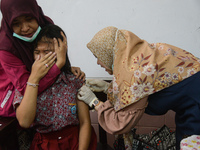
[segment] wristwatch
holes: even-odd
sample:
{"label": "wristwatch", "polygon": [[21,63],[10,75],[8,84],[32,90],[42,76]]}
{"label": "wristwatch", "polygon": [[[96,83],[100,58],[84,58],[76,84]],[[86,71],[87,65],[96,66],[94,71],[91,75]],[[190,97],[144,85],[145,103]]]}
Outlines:
{"label": "wristwatch", "polygon": [[97,98],[93,101],[92,105],[95,107],[100,103],[98,99]]}

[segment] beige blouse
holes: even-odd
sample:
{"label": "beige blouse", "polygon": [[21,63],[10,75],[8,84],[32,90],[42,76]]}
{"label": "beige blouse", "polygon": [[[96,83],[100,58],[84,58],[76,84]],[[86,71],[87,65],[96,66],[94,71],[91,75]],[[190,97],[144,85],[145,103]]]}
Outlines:
{"label": "beige blouse", "polygon": [[107,132],[111,134],[121,134],[130,132],[131,129],[137,124],[145,110],[148,104],[148,97],[145,97],[139,101],[128,106],[116,112],[109,100],[108,100],[105,102],[100,106],[99,107],[97,113],[98,111],[98,119],[99,123],[103,129]]}

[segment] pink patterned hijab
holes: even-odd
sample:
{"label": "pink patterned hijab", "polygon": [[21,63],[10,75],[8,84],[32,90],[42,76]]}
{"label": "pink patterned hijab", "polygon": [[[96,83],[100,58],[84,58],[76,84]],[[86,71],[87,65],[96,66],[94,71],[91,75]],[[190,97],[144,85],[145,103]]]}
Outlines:
{"label": "pink patterned hijab", "polygon": [[33,16],[38,22],[39,26],[43,27],[47,24],[54,23],[51,19],[44,15],[42,10],[40,6],[37,4],[36,0],[1,0],[1,7],[2,17],[0,33],[0,50],[3,50],[8,51],[12,53],[22,60],[26,65],[28,70],[30,71],[33,62],[33,58],[31,50],[31,43],[25,42],[14,37],[13,36],[13,31],[11,25],[13,20],[17,17],[24,15]]}
{"label": "pink patterned hijab", "polygon": [[126,30],[119,30],[115,27],[106,27],[97,33],[93,38],[87,45],[87,46],[95,56],[103,62],[107,67],[112,68],[112,65],[114,65],[113,72],[113,80],[112,89],[108,90],[108,98],[113,105],[116,111],[117,111],[136,102],[145,97],[177,83],[187,78],[200,71],[200,60],[187,51],[171,45],[163,43],[156,43],[150,44],[146,41],[141,39],[131,32]]}

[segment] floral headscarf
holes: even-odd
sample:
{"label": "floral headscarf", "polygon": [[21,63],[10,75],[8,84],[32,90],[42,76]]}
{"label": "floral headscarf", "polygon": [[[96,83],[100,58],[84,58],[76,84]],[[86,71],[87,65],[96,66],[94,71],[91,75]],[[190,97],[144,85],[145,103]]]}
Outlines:
{"label": "floral headscarf", "polygon": [[113,61],[113,50],[115,43],[115,37],[117,29],[118,28],[109,27],[104,30],[99,31],[97,36],[94,37],[96,38],[93,38],[92,42],[88,43],[87,46],[92,52],[95,56],[99,58],[108,68],[112,69]]}
{"label": "floral headscarf", "polygon": [[200,70],[200,60],[194,56],[190,53],[177,47],[168,44],[162,43],[156,43],[150,44],[146,41],[141,39],[131,32],[126,30],[119,30],[115,27],[106,27],[97,33],[93,38],[87,45],[91,52],[105,64],[109,67],[113,65],[114,65],[113,72],[113,79],[112,90],[110,89],[108,94],[108,98],[113,105],[116,111],[117,111],[131,104],[136,102],[145,97],[161,90],[179,82],[187,78],[196,73]]}

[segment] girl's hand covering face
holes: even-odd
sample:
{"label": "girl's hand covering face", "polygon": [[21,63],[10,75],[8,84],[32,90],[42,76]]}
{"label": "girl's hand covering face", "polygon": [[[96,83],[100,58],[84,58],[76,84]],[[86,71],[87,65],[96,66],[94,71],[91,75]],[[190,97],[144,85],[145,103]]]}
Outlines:
{"label": "girl's hand covering face", "polygon": [[51,67],[55,64],[56,54],[51,52],[47,54],[43,57],[41,58],[38,54],[38,56],[32,66],[31,75],[33,77],[39,82],[41,78],[43,78],[48,72]]}

